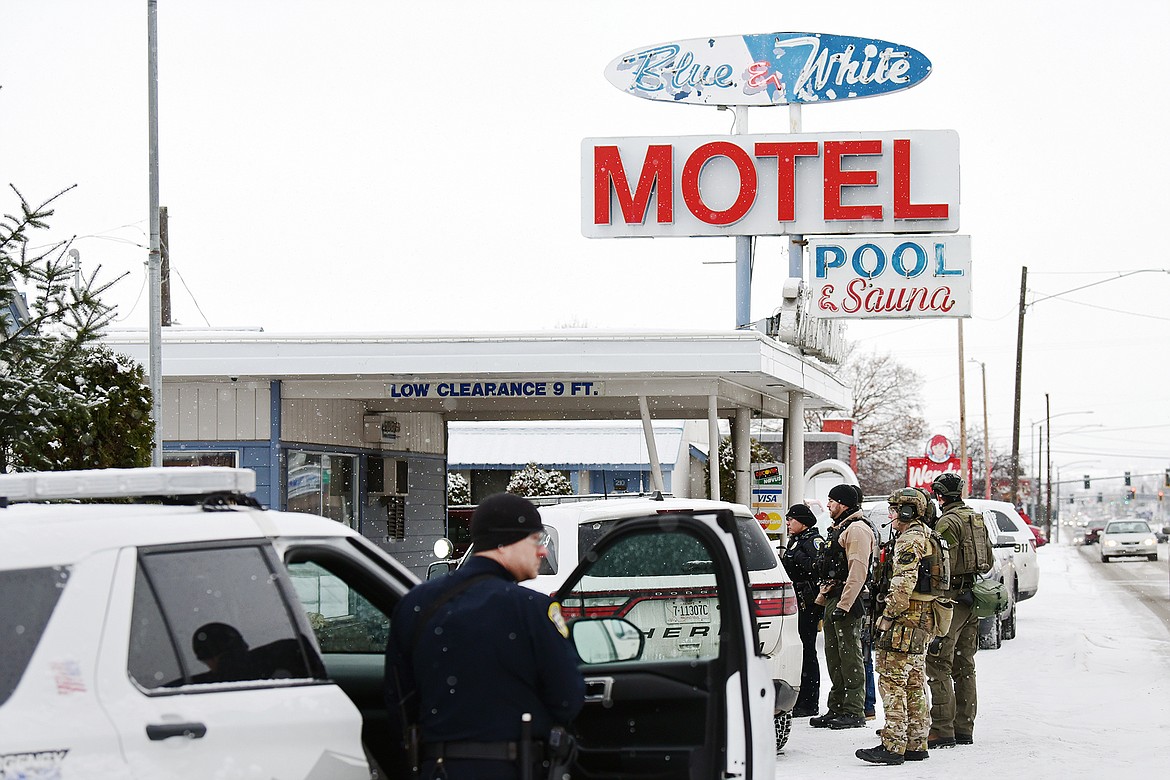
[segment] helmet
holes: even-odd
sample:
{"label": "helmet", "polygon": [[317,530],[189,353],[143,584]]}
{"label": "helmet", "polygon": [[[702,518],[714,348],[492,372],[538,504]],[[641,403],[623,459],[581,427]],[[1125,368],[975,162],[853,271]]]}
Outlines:
{"label": "helmet", "polygon": [[891,507],[896,513],[898,519],[903,522],[907,522],[917,519],[922,519],[926,516],[928,503],[920,491],[914,488],[903,488],[894,492],[888,500]]}
{"label": "helmet", "polygon": [[933,480],[932,485],[932,489],[935,495],[941,499],[950,497],[959,498],[962,494],[964,483],[962,479],[957,473],[952,472],[948,472],[940,475]]}
{"label": "helmet", "polygon": [[915,488],[923,497],[926,503],[925,520],[928,525],[933,528],[935,523],[939,518],[937,506],[934,502],[931,494],[921,487]]}

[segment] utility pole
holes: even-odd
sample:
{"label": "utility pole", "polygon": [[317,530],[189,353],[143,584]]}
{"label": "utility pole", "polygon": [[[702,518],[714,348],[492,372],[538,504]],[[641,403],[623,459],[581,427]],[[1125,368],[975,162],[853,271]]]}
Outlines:
{"label": "utility pole", "polygon": [[172,325],[171,306],[168,213],[167,207],[159,207],[159,231],[161,255],[161,277],[160,281],[161,297],[161,326],[167,327]]}
{"label": "utility pole", "polygon": [[1021,273],[1021,278],[1019,302],[1014,405],[1011,468],[1011,484],[1010,499],[1013,505],[1018,504],[1020,418],[1022,377],[1024,322],[1026,303],[1026,289],[1027,267],[1023,265]]}
{"label": "utility pole", "polygon": [[148,145],[150,245],[148,259],[149,311],[149,383],[152,399],[151,420],[153,424],[154,435],[151,466],[162,466],[161,398],[162,394],[161,323],[161,261],[159,224],[158,99],[157,36],[157,0],[147,0],[148,32]]}
{"label": "utility pole", "polygon": [[1050,407],[1049,394],[1045,392],[1046,418],[1046,423],[1045,428],[1047,432],[1046,465],[1046,498],[1045,521],[1045,530],[1049,538],[1052,538],[1051,519],[1052,497],[1052,474],[1051,451]]}

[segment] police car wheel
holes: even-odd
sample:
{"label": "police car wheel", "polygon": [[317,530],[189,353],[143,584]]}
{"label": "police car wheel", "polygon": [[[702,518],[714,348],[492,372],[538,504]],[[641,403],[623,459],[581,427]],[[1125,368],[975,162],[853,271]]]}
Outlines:
{"label": "police car wheel", "polygon": [[1007,641],[1015,638],[1016,634],[1016,608],[1014,602],[1009,611],[1000,622],[1000,636],[1002,641]]}
{"label": "police car wheel", "polygon": [[774,715],[774,727],[776,743],[776,752],[779,754],[785,746],[788,740],[790,734],[792,722],[792,716],[791,712],[784,712]]}
{"label": "police car wheel", "polygon": [[989,650],[1000,648],[1002,641],[998,616],[994,615],[981,619],[979,625],[979,636],[978,643],[979,649]]}

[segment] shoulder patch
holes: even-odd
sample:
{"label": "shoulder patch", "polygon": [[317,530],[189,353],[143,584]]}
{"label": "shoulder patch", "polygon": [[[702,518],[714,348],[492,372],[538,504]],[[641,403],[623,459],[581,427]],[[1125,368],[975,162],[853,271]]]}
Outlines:
{"label": "shoulder patch", "polygon": [[824,539],[818,536],[813,539],[812,543],[815,549],[820,550],[826,545]]}
{"label": "shoulder patch", "polygon": [[554,601],[550,605],[548,609],[548,617],[550,621],[561,635],[567,639],[569,636],[569,630],[561,612],[559,603]]}
{"label": "shoulder patch", "polygon": [[913,550],[904,550],[898,557],[898,561],[900,564],[907,565],[913,563],[918,557]]}

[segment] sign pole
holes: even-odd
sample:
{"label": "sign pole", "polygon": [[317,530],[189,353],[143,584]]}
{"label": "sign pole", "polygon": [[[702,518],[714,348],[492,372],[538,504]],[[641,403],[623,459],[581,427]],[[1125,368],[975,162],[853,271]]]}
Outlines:
{"label": "sign pole", "polygon": [[[743,329],[751,324],[750,314],[753,236],[735,236],[736,303],[736,329]],[[733,135],[748,134],[748,107],[743,105],[734,107],[735,122]]]}
{"label": "sign pole", "polygon": [[960,473],[964,487],[960,497],[965,499],[969,494],[968,454],[967,447],[965,387],[965,366],[963,328],[963,319],[957,319],[959,375],[959,416],[960,438]]}

